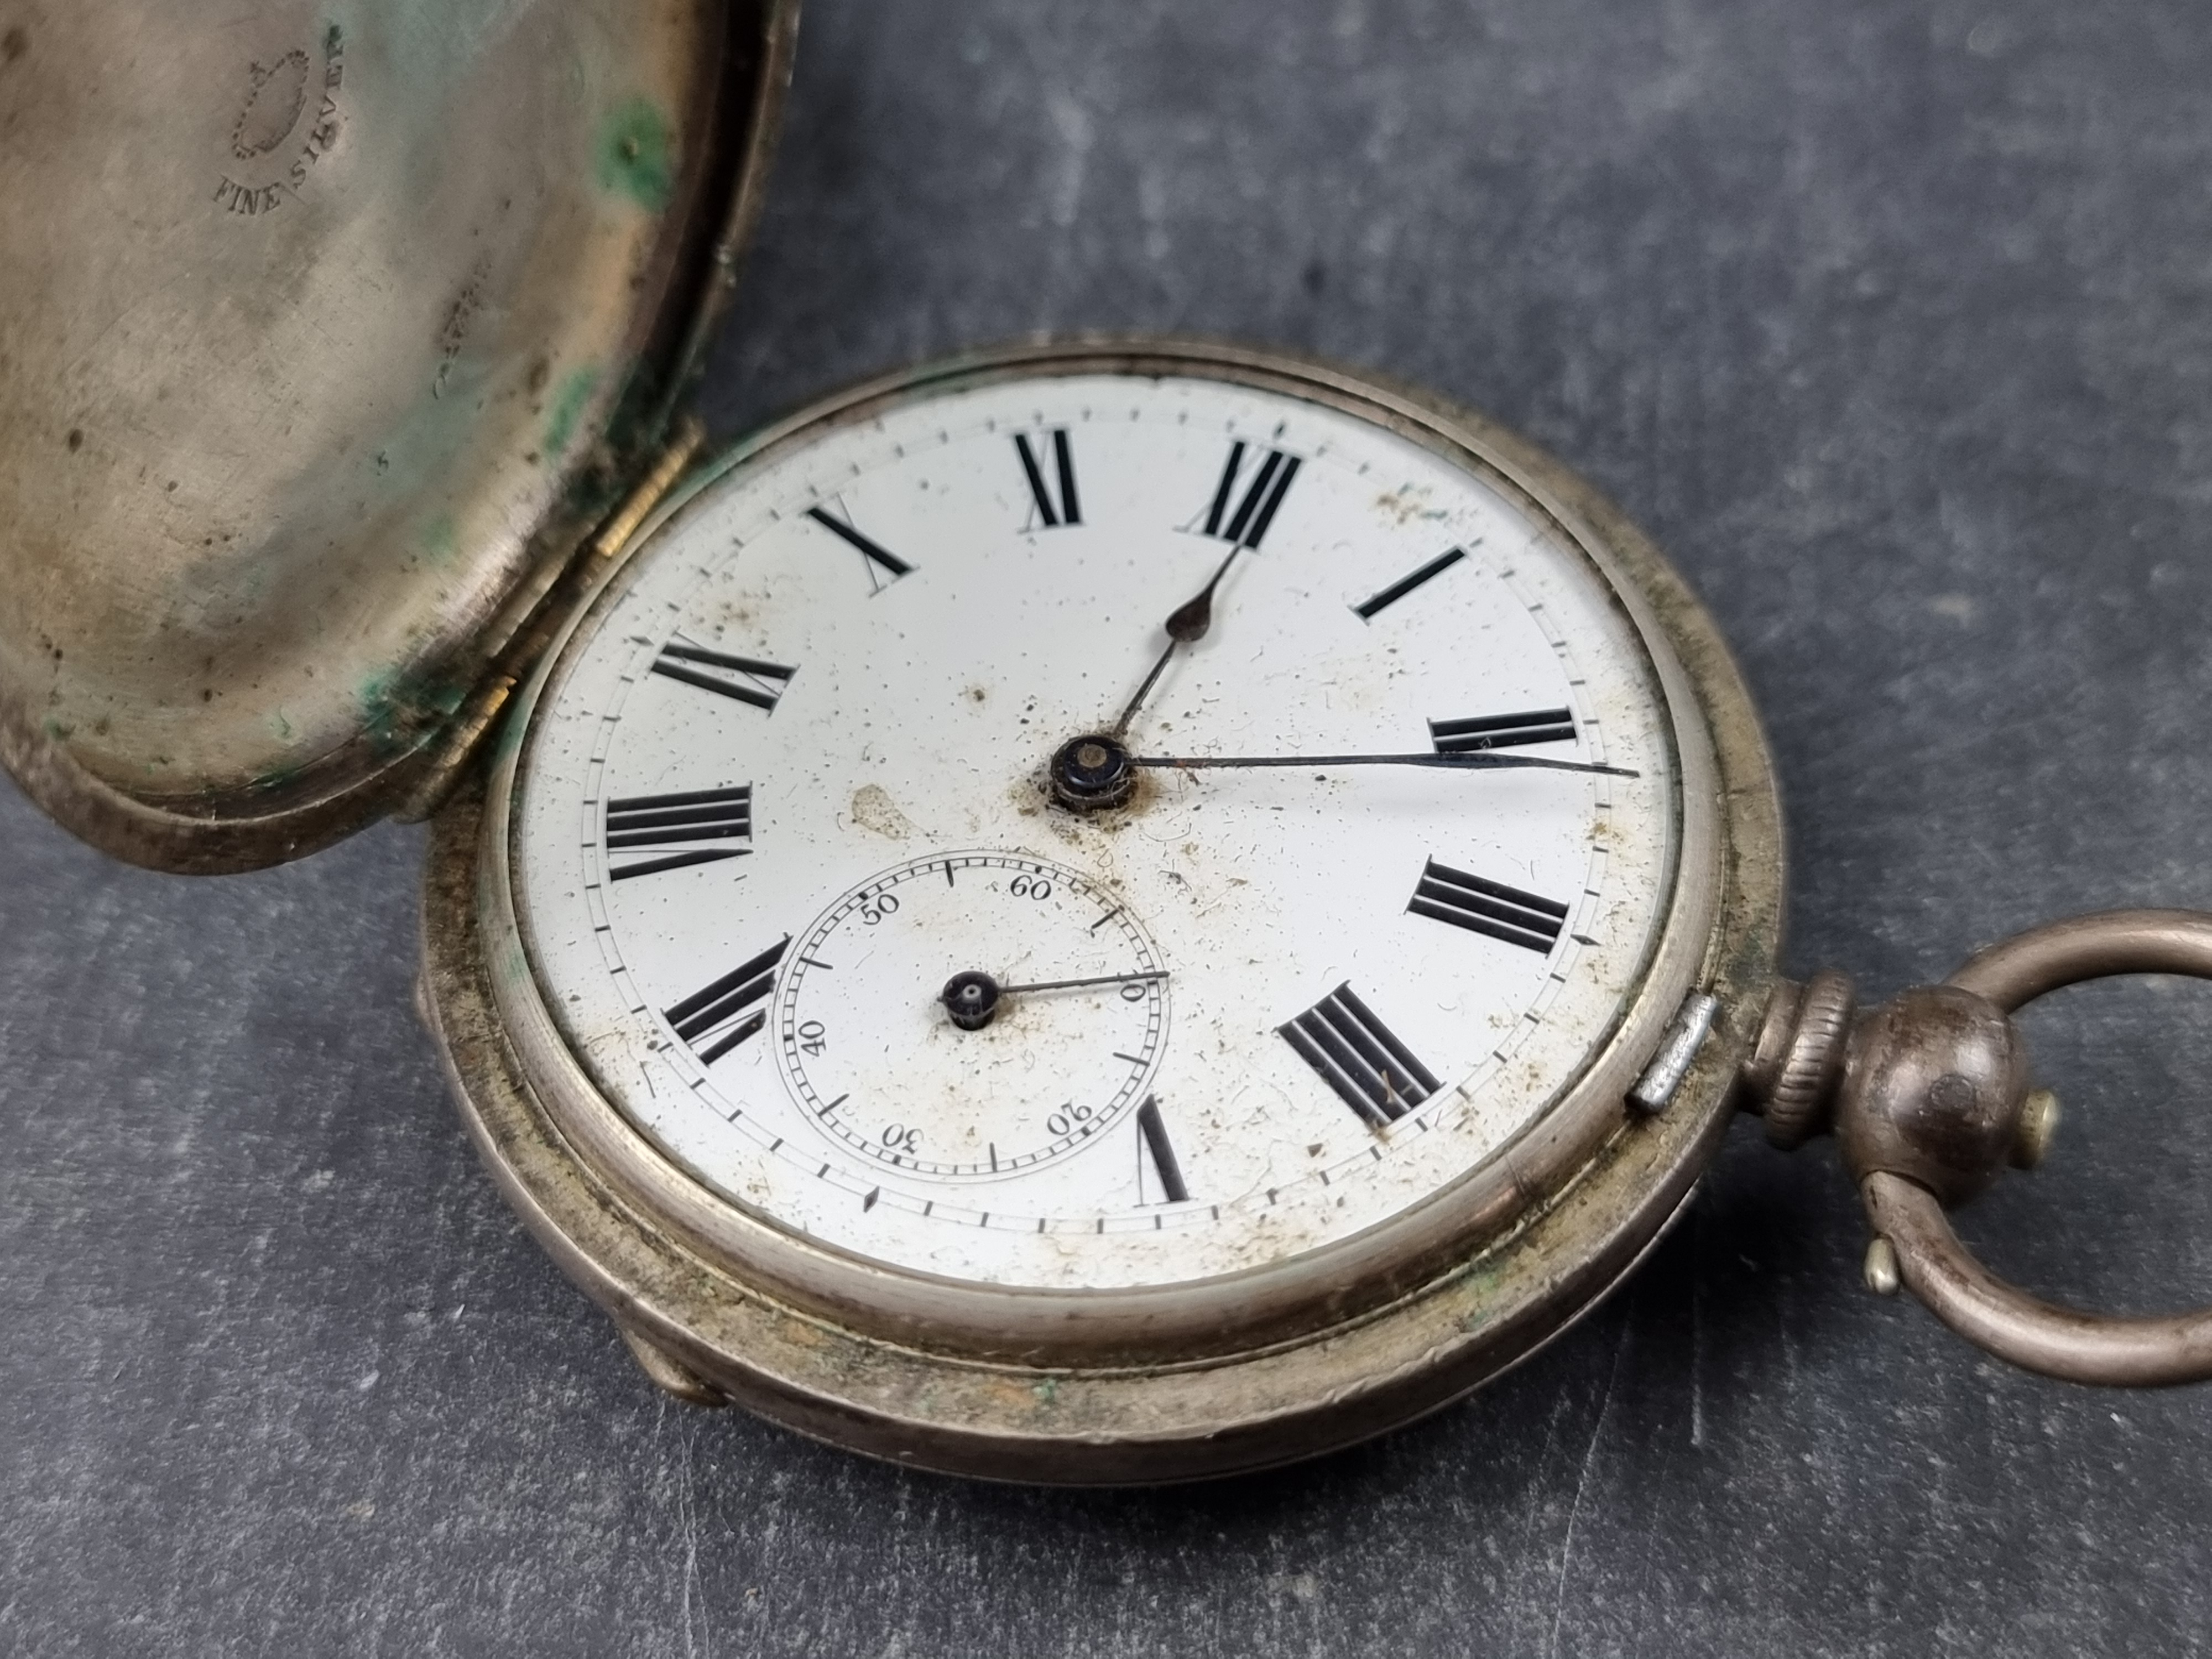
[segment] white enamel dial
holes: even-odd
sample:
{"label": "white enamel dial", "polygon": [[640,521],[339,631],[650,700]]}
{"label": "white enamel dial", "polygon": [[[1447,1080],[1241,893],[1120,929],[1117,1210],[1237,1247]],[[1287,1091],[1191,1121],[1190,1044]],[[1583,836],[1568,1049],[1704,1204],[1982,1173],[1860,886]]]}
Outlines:
{"label": "white enamel dial", "polygon": [[[529,972],[597,1089],[680,1170],[763,1222],[875,1264],[985,1286],[1121,1289],[1168,1286],[1310,1255],[1372,1231],[1509,1158],[1613,1035],[1654,952],[1675,882],[1679,832],[1670,718],[1637,627],[1597,567],[1542,514],[1486,472],[1327,404],[1224,379],[1084,373],[955,380],[802,432],[725,473],[661,528],[575,632],[538,699],[516,781],[510,857]],[[1048,787],[1056,750],[1112,726],[1170,645],[1164,622],[1219,572],[1208,629],[1173,651],[1123,734],[1138,760],[1291,762],[1248,768],[1140,766],[1127,804],[1072,811]],[[1479,754],[1584,769],[1346,763],[1348,758]],[[963,975],[988,980],[997,1001],[970,1030],[947,1000]]]}

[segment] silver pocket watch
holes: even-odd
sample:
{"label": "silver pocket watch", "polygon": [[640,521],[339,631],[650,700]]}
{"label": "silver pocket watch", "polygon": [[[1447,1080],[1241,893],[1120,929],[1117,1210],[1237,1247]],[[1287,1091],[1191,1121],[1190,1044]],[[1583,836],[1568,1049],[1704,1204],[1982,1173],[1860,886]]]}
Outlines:
{"label": "silver pocket watch", "polygon": [[[46,178],[107,166],[169,239],[127,246],[13,155],[0,157],[0,202],[40,234],[0,255],[11,311],[41,318],[6,386],[0,750],[34,799],[103,849],[164,869],[243,869],[301,854],[385,815],[431,817],[421,1000],[477,1149],[520,1216],[665,1389],[903,1463],[1007,1480],[1112,1483],[1224,1474],[1330,1450],[1437,1408],[1519,1360],[1592,1307],[1680,1215],[1739,1109],[1788,1146],[1832,1127],[1872,1222],[1866,1274],[2018,1364],[2081,1380],[2147,1383],[2212,1375],[2212,1319],[2108,1320],[2047,1307],[1995,1280],[1962,1250],[1942,1212],[2045,1147],[2057,1117],[2007,1017],[2057,984],[2122,971],[2212,974],[2212,918],[2124,912],[2038,929],[1869,1012],[1840,975],[1777,976],[1784,869],[1776,783],[1746,689],[1709,617],[1648,541],[1555,459],[1429,395],[1281,354],[1188,340],[1074,338],[975,353],[854,387],[707,461],[680,401],[756,206],[796,25],[791,7],[701,5],[628,32],[574,0],[508,33],[274,8],[252,52],[181,37],[115,84],[55,71]],[[158,337],[83,335],[86,289],[174,313]],[[469,166],[423,173],[465,125]],[[105,27],[155,27],[120,3]]]}

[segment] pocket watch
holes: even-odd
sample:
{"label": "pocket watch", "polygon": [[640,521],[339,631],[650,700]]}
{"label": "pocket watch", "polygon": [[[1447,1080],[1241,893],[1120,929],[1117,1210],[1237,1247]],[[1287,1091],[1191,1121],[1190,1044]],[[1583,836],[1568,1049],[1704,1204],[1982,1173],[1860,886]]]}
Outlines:
{"label": "pocket watch", "polygon": [[[521,1218],[666,1390],[913,1465],[1019,1481],[1151,1482],[1251,1469],[1345,1445],[1439,1407],[1522,1358],[1594,1305],[1680,1214],[1735,1110],[1759,1110],[1779,1145],[1833,1127],[1872,1221],[1867,1273],[2008,1358],[2084,1380],[2155,1382],[2212,1373],[2212,1320],[2106,1321],[2039,1304],[1973,1264],[1942,1213],[2045,1147],[2055,1121],[2008,1015],[2053,985],[2107,972],[2212,972],[2212,918],[2137,911],[2063,922],[1982,953],[1950,981],[1862,1013],[1841,975],[1777,975],[1784,868],[1776,784],[1748,694],[1710,618],[1650,543],[1561,464],[1477,416],[1372,377],[1262,349],[1164,337],[1031,341],[902,371],[836,395],[708,460],[680,402],[756,207],[795,29],[788,4],[690,4],[620,29],[611,4],[569,0],[495,30],[465,6],[435,21],[274,6],[252,42],[178,38],[105,80],[64,65],[36,82],[34,138],[0,160],[12,372],[0,401],[9,609],[0,628],[0,754],[33,798],[95,845],[156,868],[218,872],[296,857],[385,815],[432,818],[420,1000],[471,1137]],[[99,170],[163,234],[118,248],[52,181]],[[165,26],[118,4],[56,30]]]}

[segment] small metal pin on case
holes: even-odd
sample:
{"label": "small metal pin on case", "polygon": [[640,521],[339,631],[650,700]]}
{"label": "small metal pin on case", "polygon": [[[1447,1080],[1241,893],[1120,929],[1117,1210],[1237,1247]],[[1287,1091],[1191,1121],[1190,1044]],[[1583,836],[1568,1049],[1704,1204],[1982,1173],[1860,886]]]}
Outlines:
{"label": "small metal pin on case", "polygon": [[1712,1029],[1719,1005],[1717,997],[1701,992],[1686,999],[1655,1057],[1626,1097],[1631,1106],[1642,1114],[1653,1116],[1665,1110],[1680,1086]]}

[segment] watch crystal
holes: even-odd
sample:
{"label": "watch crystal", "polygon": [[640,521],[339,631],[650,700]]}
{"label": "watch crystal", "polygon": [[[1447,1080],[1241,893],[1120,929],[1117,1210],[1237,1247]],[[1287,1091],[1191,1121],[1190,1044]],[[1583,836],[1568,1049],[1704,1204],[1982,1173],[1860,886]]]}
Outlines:
{"label": "watch crystal", "polygon": [[659,532],[578,629],[538,700],[517,782],[512,866],[526,955],[544,1001],[599,1091],[676,1165],[732,1204],[790,1233],[899,1270],[988,1285],[1064,1289],[1166,1286],[1319,1252],[1404,1214],[1506,1158],[1602,1050],[1643,979],[1674,890],[1678,824],[1668,713],[1635,624],[1596,565],[1541,511],[1483,467],[1322,403],[1222,379],[1085,373],[958,380],[805,429],[720,476]]}

